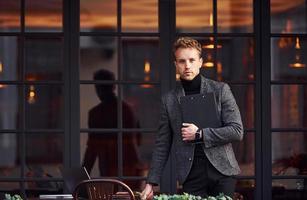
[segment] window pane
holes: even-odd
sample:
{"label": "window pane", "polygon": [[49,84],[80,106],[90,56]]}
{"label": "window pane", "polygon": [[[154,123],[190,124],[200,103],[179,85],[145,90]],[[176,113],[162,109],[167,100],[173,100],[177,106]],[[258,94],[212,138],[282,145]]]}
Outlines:
{"label": "window pane", "polygon": [[217,12],[218,28],[218,32],[239,32],[244,33],[249,32],[253,32],[253,0],[221,0],[217,1],[217,6],[218,14]]}
{"label": "window pane", "polygon": [[[144,180],[123,180],[123,182],[127,184],[132,190],[133,191],[142,191],[145,187],[146,181]],[[156,189],[154,191],[155,193],[159,191],[156,191]],[[154,187],[155,189],[156,187],[155,185]]]}
{"label": "window pane", "polygon": [[273,132],[272,135],[272,174],[275,175],[289,176],[294,175],[307,175],[307,166],[306,162],[307,158],[306,148],[307,144],[307,132]]}
{"label": "window pane", "polygon": [[[127,132],[123,134],[123,172],[124,176],[138,176],[146,178],[148,174],[149,168],[151,161],[152,152],[154,148],[155,137],[155,133],[151,133],[145,132],[144,133],[138,132]],[[139,182],[134,182],[134,185],[131,186],[137,188],[140,187]]]}
{"label": "window pane", "polygon": [[28,85],[25,89],[25,120],[27,129],[62,129],[64,126],[64,109],[63,94],[63,90],[62,86],[50,85]]}
{"label": "window pane", "polygon": [[241,180],[237,180],[237,184],[236,185],[234,199],[254,200],[255,198],[255,180],[251,179],[239,179]]}
{"label": "window pane", "polygon": [[26,8],[25,13],[25,27],[26,31],[33,31],[37,32],[37,31],[41,32],[50,31],[57,31],[55,32],[62,31],[63,24],[62,26],[63,7],[63,3],[62,0],[46,0],[42,1],[32,0],[25,0],[25,4]]}
{"label": "window pane", "polygon": [[307,115],[306,117],[307,111],[307,89],[305,85],[273,85],[271,88],[271,118],[273,128],[294,128],[307,127]]}
{"label": "window pane", "polygon": [[[0,163],[0,177],[19,177],[20,175],[20,163],[21,161],[19,155],[18,157],[19,152],[19,148],[18,135],[14,133],[1,133],[0,136],[0,158],[1,156]],[[0,186],[2,190],[3,188],[0,182]]]}
{"label": "window pane", "polygon": [[305,199],[307,191],[306,184],[306,179],[279,179],[275,180],[272,180],[272,200],[279,200],[283,199],[299,200]]}
{"label": "window pane", "polygon": [[271,41],[271,47],[272,45],[271,52],[272,57],[271,60],[271,79],[274,80],[288,80],[286,81],[292,80],[296,81],[297,80],[306,80],[307,72],[307,40],[303,38],[296,37],[283,37],[279,38],[273,38]]}
{"label": "window pane", "polygon": [[63,80],[63,42],[62,38],[27,38],[25,44],[25,64],[26,80],[32,81],[39,80]]}
{"label": "window pane", "polygon": [[252,85],[248,85],[244,86],[240,85],[232,85],[230,86],[240,111],[244,129],[250,129],[255,127],[254,124],[255,111],[254,86]]}
{"label": "window pane", "polygon": [[9,37],[3,36],[1,37],[0,38],[0,80],[14,80],[19,79],[18,56],[19,58],[18,50],[18,46],[19,46],[17,37]]}
{"label": "window pane", "polygon": [[[27,197],[27,199],[42,199],[38,197],[42,194],[44,195],[51,194],[49,195],[55,194],[53,195],[63,194],[63,190],[64,186],[63,187],[63,182],[47,181],[28,181],[23,183],[25,183],[25,190]],[[55,198],[61,198],[59,197],[54,197]],[[53,197],[49,197],[49,198],[53,198]],[[65,199],[64,196],[63,199]]]}
{"label": "window pane", "polygon": [[[63,133],[39,133],[35,134],[31,133],[26,133],[26,164],[27,168],[25,173],[27,177],[44,178],[49,178],[54,177],[58,178],[62,176],[59,170],[63,168],[64,142],[64,137]],[[38,184],[44,185],[44,183],[48,184],[48,182],[35,182]]]}
{"label": "window pane", "polygon": [[253,132],[246,132],[248,133],[244,133],[244,136],[242,141],[233,142],[233,148],[238,162],[241,169],[241,176],[251,176],[255,175],[255,133]]}
{"label": "window pane", "polygon": [[213,9],[212,0],[188,0],[190,1],[182,0],[176,0],[176,26],[177,32],[213,32]]}
{"label": "window pane", "polygon": [[[148,84],[143,84],[141,85],[127,85],[123,86],[123,92],[124,100],[127,104],[126,109],[130,109],[134,112],[135,116],[135,120],[137,121],[140,128],[157,128],[158,124],[160,107],[160,87]],[[128,118],[124,118],[123,122],[128,124],[130,119]]]}
{"label": "window pane", "polygon": [[112,31],[112,32],[117,30],[117,1],[113,0],[90,0],[92,1],[84,0],[80,0],[80,30],[83,31]]}
{"label": "window pane", "polygon": [[301,0],[301,1],[276,0],[275,0],[271,0],[271,32],[274,33],[306,33],[306,22],[306,2]]}
{"label": "window pane", "polygon": [[20,191],[20,188],[21,186],[19,182],[0,182],[0,186],[1,190],[10,192],[19,191]]}
{"label": "window pane", "polygon": [[80,133],[80,148],[81,156],[80,154],[82,165],[86,167],[86,168],[93,178],[103,176],[117,176],[118,174],[118,133],[116,132],[91,132],[87,134],[85,133]]}
{"label": "window pane", "polygon": [[114,73],[115,79],[117,79],[118,69],[118,60],[117,37],[95,37],[81,36],[80,39],[80,80],[93,80],[94,73],[100,69],[105,69],[110,71]]}
{"label": "window pane", "polygon": [[142,38],[124,38],[122,42],[122,64],[124,80],[135,80],[148,82],[151,81],[159,81],[159,57],[160,59],[159,50],[159,42],[158,38]]}
{"label": "window pane", "polygon": [[4,31],[7,32],[16,31],[20,31],[20,0],[9,0],[11,1],[5,0],[0,0],[0,32]]}
{"label": "window pane", "polygon": [[[81,128],[101,128],[103,129],[118,128],[117,105],[117,94],[116,85],[108,84],[96,84],[96,86],[93,84],[80,85],[80,124]],[[109,71],[103,71],[105,70],[99,72],[98,79],[96,80],[110,80],[109,73]]]}
{"label": "window pane", "polygon": [[20,120],[21,114],[20,93],[20,89],[18,86],[12,85],[6,85],[0,84],[0,106],[1,110],[0,115],[0,129],[17,129],[21,128],[21,118]]}
{"label": "window pane", "polygon": [[158,0],[122,0],[122,31],[129,32],[158,32]]}
{"label": "window pane", "polygon": [[[254,74],[255,70],[254,45],[255,47],[253,38],[241,38],[218,38],[217,45],[217,52],[216,75],[218,80],[237,81],[253,81],[255,78]],[[208,54],[213,52],[211,50]]]}

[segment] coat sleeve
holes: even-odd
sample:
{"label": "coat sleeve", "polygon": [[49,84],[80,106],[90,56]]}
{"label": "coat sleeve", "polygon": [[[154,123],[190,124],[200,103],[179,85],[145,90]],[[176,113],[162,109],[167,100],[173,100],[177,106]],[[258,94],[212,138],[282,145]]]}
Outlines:
{"label": "coat sleeve", "polygon": [[203,128],[203,141],[206,148],[215,147],[213,146],[223,145],[233,141],[242,140],[243,138],[243,127],[239,110],[234,97],[232,93],[228,84],[224,84],[221,89],[221,115],[222,127],[216,128]]}
{"label": "coat sleeve", "polygon": [[172,134],[169,121],[169,116],[167,112],[165,100],[165,98],[162,98],[160,113],[160,118],[158,132],[156,136],[155,146],[153,151],[151,165],[147,179],[147,183],[151,183],[152,184],[157,185],[160,183],[160,179],[165,165],[169,156],[170,151],[172,142]]}

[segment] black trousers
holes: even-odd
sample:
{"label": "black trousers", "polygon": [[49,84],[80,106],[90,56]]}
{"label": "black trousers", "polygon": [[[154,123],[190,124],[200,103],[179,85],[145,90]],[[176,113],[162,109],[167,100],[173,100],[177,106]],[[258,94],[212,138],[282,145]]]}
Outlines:
{"label": "black trousers", "polygon": [[226,176],[217,171],[207,158],[206,155],[202,157],[195,157],[192,166],[192,168],[187,178],[183,184],[183,192],[184,192],[198,196],[205,197],[212,196],[216,196],[222,193],[231,197],[233,197],[234,189],[235,189],[236,179],[230,176]]}

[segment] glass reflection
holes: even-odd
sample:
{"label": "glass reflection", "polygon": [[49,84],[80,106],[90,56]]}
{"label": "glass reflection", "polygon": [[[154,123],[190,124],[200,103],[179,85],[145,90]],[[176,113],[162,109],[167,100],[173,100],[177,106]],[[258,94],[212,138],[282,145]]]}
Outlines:
{"label": "glass reflection", "polygon": [[18,86],[12,85],[8,85],[0,84],[0,106],[1,110],[0,115],[0,129],[17,129],[21,127],[21,120],[18,118],[21,116],[20,109],[21,109],[19,99],[20,92],[20,88]]}
{"label": "glass reflection", "polygon": [[253,0],[221,0],[217,1],[217,18],[218,32],[241,32],[239,33],[253,32]]}
{"label": "glass reflection", "polygon": [[110,71],[114,73],[116,79],[117,79],[118,69],[118,60],[117,39],[114,37],[95,37],[81,36],[80,39],[80,80],[92,80],[93,74],[96,71],[103,68]]}
{"label": "glass reflection", "polygon": [[0,187],[2,191],[19,191],[21,186],[22,185],[18,182],[0,182]]}
{"label": "glass reflection", "polygon": [[276,133],[272,133],[272,175],[307,175],[307,154],[306,150],[307,140],[307,134],[304,132],[290,132],[282,133],[278,132]]}
{"label": "glass reflection", "polygon": [[25,44],[25,69],[26,75],[25,79],[29,81],[44,80],[61,80],[63,77],[63,42],[62,38],[27,38]]}
{"label": "glass reflection", "polygon": [[18,58],[19,57],[18,52],[18,42],[17,37],[11,36],[13,37],[9,37],[4,36],[0,37],[0,46],[3,48],[0,48],[0,80],[17,80],[19,77]]}
{"label": "glass reflection", "polygon": [[251,179],[239,179],[241,180],[237,180],[237,182],[234,197],[233,199],[240,200],[251,200],[255,199],[254,192],[255,194],[255,180]]}
{"label": "glass reflection", "polygon": [[237,105],[238,104],[241,115],[243,126],[246,129],[250,129],[255,127],[255,102],[254,85],[241,86],[239,85],[230,85],[231,89],[236,100]]}
{"label": "glass reflection", "polygon": [[275,179],[277,180],[272,180],[272,200],[280,200],[285,199],[297,200],[301,200],[305,199],[307,191],[306,180],[307,179]]}
{"label": "glass reflection", "polygon": [[135,80],[148,82],[153,81],[158,81],[159,79],[159,39],[154,37],[151,38],[147,37],[140,38],[129,37],[123,38],[122,43],[122,60],[123,75],[125,80]]}
{"label": "glass reflection", "polygon": [[122,31],[127,32],[158,32],[158,0],[123,0],[122,3]]}
{"label": "glass reflection", "polygon": [[302,0],[294,0],[290,1],[286,0],[271,0],[271,32],[274,33],[307,33],[306,18],[306,1]]}
{"label": "glass reflection", "polygon": [[12,31],[19,31],[20,29],[20,0],[9,0],[11,1],[4,0],[0,0],[0,32],[3,31],[7,32]]}
{"label": "glass reflection", "polygon": [[[127,184],[132,190],[133,191],[142,191],[145,187],[146,181],[144,180],[123,180],[123,182]],[[155,187],[154,192],[160,192],[156,189],[156,185]],[[133,186],[137,185],[136,186],[136,187]]]}
{"label": "glass reflection", "polygon": [[[85,166],[90,173],[94,166],[97,157],[98,161],[98,165],[100,176],[116,176],[118,173],[118,145],[122,146],[123,152],[130,153],[128,154],[134,158],[131,160],[136,160],[137,153],[135,148],[133,148],[133,143],[136,139],[136,135],[134,133],[130,133],[128,137],[123,137],[123,144],[118,144],[117,136],[119,135],[115,132],[89,132],[82,165]],[[117,110],[119,102],[115,93],[115,85],[111,84],[106,85],[97,83],[95,86],[95,91],[99,99],[99,103],[93,107],[88,112],[88,128],[93,129],[108,129],[117,128],[119,124],[118,119],[119,119]],[[133,110],[127,102],[124,101],[120,102],[122,110],[122,128],[138,128],[139,124]],[[94,81],[114,81],[115,79],[114,74],[107,70],[102,69],[94,72]],[[129,173],[135,166],[135,162],[128,162],[123,167],[124,173]]]}
{"label": "glass reflection", "polygon": [[46,85],[28,85],[25,89],[25,121],[27,129],[62,129],[64,126],[64,121],[63,94],[63,90],[62,86]]}
{"label": "glass reflection", "polygon": [[295,80],[293,81],[300,80],[306,80],[307,72],[307,41],[305,38],[293,37],[282,37],[278,38],[272,38],[271,43],[272,48],[271,49],[271,56],[272,54],[271,63],[271,79],[274,80]]}
{"label": "glass reflection", "polygon": [[[148,173],[149,167],[151,160],[152,149],[154,148],[155,134],[153,133],[145,133],[137,132],[133,133],[129,132],[124,132],[123,137],[124,142],[128,142],[129,147],[130,146],[136,150],[137,154],[133,152],[129,151],[123,151],[123,160],[124,166],[128,164],[130,162],[134,162],[135,164],[131,170],[124,171],[124,176],[137,176],[146,178]],[[141,186],[139,185],[133,185],[133,187],[137,188]],[[131,138],[131,134],[134,134],[133,141]],[[135,181],[133,184],[137,184]]]}
{"label": "glass reflection", "polygon": [[242,141],[232,143],[235,154],[238,162],[241,169],[241,176],[251,176],[255,175],[255,133],[253,132],[246,132],[248,133],[244,133],[244,136]]}
{"label": "glass reflection", "polygon": [[213,32],[213,15],[212,0],[188,0],[190,1],[182,0],[176,0],[176,26],[177,32]]}
{"label": "glass reflection", "polygon": [[81,31],[102,31],[113,32],[117,30],[117,1],[115,0],[80,0],[80,27]]}
{"label": "glass reflection", "polygon": [[218,38],[217,45],[217,57],[216,72],[217,80],[225,81],[226,80],[237,81],[235,80],[242,81],[255,81],[254,73],[255,69],[254,47],[255,47],[253,38],[242,38],[236,37],[238,38]]}
{"label": "glass reflection", "polygon": [[[0,136],[0,158],[1,156],[0,163],[0,177],[19,177],[20,175],[20,168],[18,160],[20,159],[18,155],[18,135],[13,133],[1,133]],[[0,183],[0,187],[2,188],[1,185]]]}
{"label": "glass reflection", "polygon": [[[61,132],[60,134],[54,133],[40,133],[38,134],[26,133],[26,145],[25,150],[26,156],[25,160],[26,164],[25,173],[25,177],[30,178],[58,178],[62,177],[60,170],[63,168],[64,135]],[[44,181],[32,181],[26,183],[26,188],[29,190],[43,190],[58,191],[62,188],[58,183],[54,182]]]}
{"label": "glass reflection", "polygon": [[43,1],[29,0],[25,0],[25,4],[26,8],[25,13],[25,27],[26,31],[44,32],[49,31],[55,32],[62,31],[63,4],[62,0],[47,0]]}
{"label": "glass reflection", "polygon": [[307,113],[306,107],[307,103],[306,98],[307,100],[307,87],[304,85],[296,85],[273,85],[271,88],[271,110],[272,128],[296,128],[307,127],[306,113]]}
{"label": "glass reflection", "polygon": [[123,93],[124,99],[132,108],[135,112],[135,114],[139,120],[140,127],[143,128],[151,128],[155,129],[159,126],[158,125],[160,106],[160,89],[158,86],[147,84],[143,84],[139,85],[135,84],[133,85],[125,85],[123,88]]}

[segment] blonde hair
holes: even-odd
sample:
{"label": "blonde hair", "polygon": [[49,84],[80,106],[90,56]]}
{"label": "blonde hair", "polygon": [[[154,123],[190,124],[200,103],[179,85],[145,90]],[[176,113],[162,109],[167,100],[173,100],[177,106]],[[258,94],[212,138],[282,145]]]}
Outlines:
{"label": "blonde hair", "polygon": [[181,37],[179,38],[174,42],[173,47],[173,53],[175,56],[175,52],[180,48],[192,48],[196,49],[199,53],[200,58],[202,54],[202,48],[200,43],[196,40],[192,38],[188,37]]}

